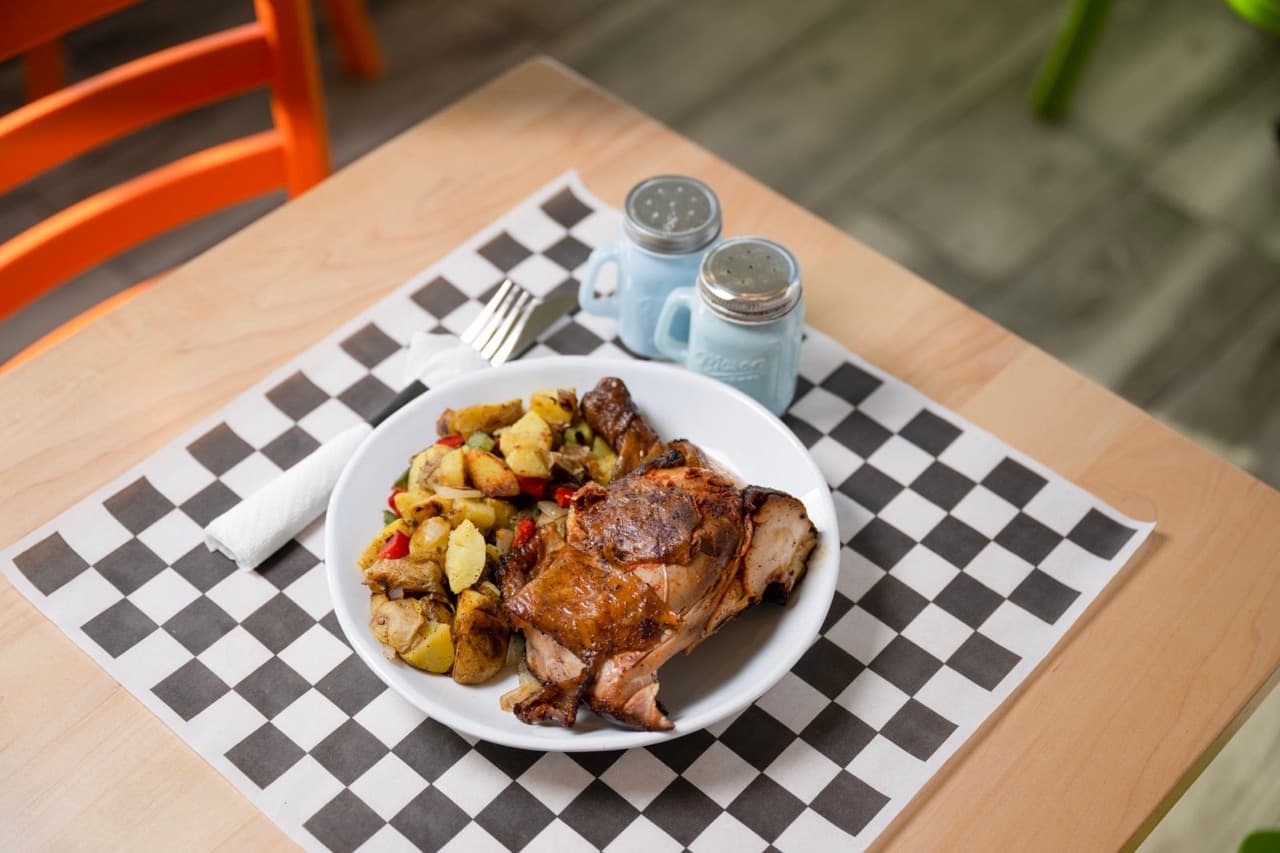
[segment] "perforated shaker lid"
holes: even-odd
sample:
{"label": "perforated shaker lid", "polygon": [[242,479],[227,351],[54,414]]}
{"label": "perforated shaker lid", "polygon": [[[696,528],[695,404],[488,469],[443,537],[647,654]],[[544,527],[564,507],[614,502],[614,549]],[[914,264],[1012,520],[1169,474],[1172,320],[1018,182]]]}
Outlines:
{"label": "perforated shaker lid", "polygon": [[761,237],[745,236],[723,241],[704,256],[698,279],[698,290],[705,304],[717,315],[737,323],[763,323],[781,318],[791,311],[800,300],[802,293],[799,263],[791,252],[779,244]]}
{"label": "perforated shaker lid", "polygon": [[631,189],[625,200],[623,228],[629,238],[644,249],[665,254],[684,254],[704,248],[719,235],[721,227],[720,207],[714,192],[702,182],[686,176],[665,175],[647,179]]}

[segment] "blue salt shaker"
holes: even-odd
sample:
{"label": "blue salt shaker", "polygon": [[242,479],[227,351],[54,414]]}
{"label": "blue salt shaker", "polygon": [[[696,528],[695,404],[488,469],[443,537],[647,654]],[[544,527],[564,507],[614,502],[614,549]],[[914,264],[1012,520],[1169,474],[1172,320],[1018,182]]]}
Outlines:
{"label": "blue salt shaker", "polygon": [[[797,379],[804,318],[804,307],[799,265],[793,254],[781,245],[759,237],[737,237],[718,243],[703,259],[695,286],[677,289],[668,296],[655,326],[655,346],[659,352],[695,371],[720,380],[747,393],[777,415],[782,415],[793,397]],[[685,314],[689,316],[687,338],[680,337],[677,322]]]}
{"label": "blue salt shaker", "polygon": [[[722,228],[719,201],[708,185],[686,176],[668,175],[649,178],[632,188],[625,199],[620,238],[592,252],[580,286],[579,301],[582,311],[619,320],[619,337],[630,351],[652,358],[661,357],[653,344],[656,321],[668,295],[676,288],[694,283],[705,253],[718,239]],[[610,295],[596,296],[596,282],[602,269],[610,263],[617,267],[617,286]]]}

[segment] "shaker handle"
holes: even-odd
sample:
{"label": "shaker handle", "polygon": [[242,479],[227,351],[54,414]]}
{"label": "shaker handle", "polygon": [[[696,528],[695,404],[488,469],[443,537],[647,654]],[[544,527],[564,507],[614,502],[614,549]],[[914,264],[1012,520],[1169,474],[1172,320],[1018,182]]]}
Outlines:
{"label": "shaker handle", "polygon": [[612,264],[619,268],[618,288],[622,286],[621,274],[620,243],[616,242],[595,249],[590,254],[587,267],[580,284],[578,297],[581,309],[587,313],[607,317],[618,318],[617,289],[611,294],[602,297],[596,295],[595,284],[601,270],[605,265]]}
{"label": "shaker handle", "polygon": [[683,364],[687,356],[689,348],[689,341],[679,341],[671,333],[678,312],[682,310],[690,312],[690,322],[692,323],[693,300],[695,296],[694,287],[682,287],[671,292],[666,299],[656,324],[654,343],[657,350],[669,358]]}

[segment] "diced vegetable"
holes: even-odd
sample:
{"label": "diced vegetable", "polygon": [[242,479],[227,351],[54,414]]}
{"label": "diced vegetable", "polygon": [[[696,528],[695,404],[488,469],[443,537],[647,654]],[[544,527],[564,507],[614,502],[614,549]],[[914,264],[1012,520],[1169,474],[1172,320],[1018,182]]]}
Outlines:
{"label": "diced vegetable", "polygon": [[530,402],[530,410],[535,412],[551,427],[559,428],[567,426],[572,422],[577,410],[577,401],[575,389],[570,388],[564,389],[549,389],[536,392],[532,395]]}
{"label": "diced vegetable", "polygon": [[505,664],[510,633],[510,628],[501,610],[499,590],[491,584],[485,583],[476,588],[463,590],[458,597],[457,616],[453,624],[453,677],[456,682],[464,684],[482,683],[497,673]]}
{"label": "diced vegetable", "polygon": [[429,622],[413,646],[408,650],[400,654],[406,663],[428,672],[440,674],[449,672],[455,661],[455,652],[452,640],[452,627],[448,624],[437,622]]}
{"label": "diced vegetable", "polygon": [[487,502],[494,511],[494,528],[510,528],[515,511],[514,506],[508,501],[497,499],[488,499]]}
{"label": "diced vegetable", "polygon": [[558,487],[554,493],[554,499],[557,505],[561,507],[569,507],[571,499],[576,490],[569,487]]}
{"label": "diced vegetable", "polygon": [[396,504],[396,496],[407,493],[406,489],[397,487],[392,490],[388,499],[388,504],[390,508],[398,517],[402,514]]}
{"label": "diced vegetable", "polygon": [[392,523],[399,517],[396,513],[389,510],[383,510],[383,517],[384,525]]}
{"label": "diced vegetable", "polygon": [[494,440],[488,433],[478,430],[471,433],[467,438],[466,445],[483,451],[491,451],[494,446]]}
{"label": "diced vegetable", "polygon": [[417,524],[430,517],[438,514],[439,508],[435,502],[433,493],[423,490],[414,490],[397,494],[394,498],[394,503],[399,515],[410,523]]}
{"label": "diced vegetable", "polygon": [[445,409],[437,423],[437,432],[442,435],[454,433],[468,435],[478,430],[492,434],[495,430],[516,422],[524,412],[522,400],[516,399],[501,403],[470,406],[457,410]]}
{"label": "diced vegetable", "polygon": [[409,486],[408,485],[410,470],[411,469],[407,468],[394,483],[392,488],[405,489]]}
{"label": "diced vegetable", "polygon": [[483,572],[485,565],[485,544],[483,536],[471,520],[465,520],[450,533],[445,563],[445,568],[451,591],[457,593],[475,583]]}
{"label": "diced vegetable", "polygon": [[504,497],[513,496],[519,493],[519,487],[516,476],[502,459],[482,449],[468,447],[463,450],[465,472],[472,485],[488,497]]}
{"label": "diced vegetable", "polygon": [[600,436],[596,436],[593,441],[591,458],[587,460],[587,465],[593,479],[602,484],[607,484],[611,481],[617,462],[617,457],[615,452]]}
{"label": "diced vegetable", "polygon": [[590,447],[593,437],[593,433],[589,425],[584,422],[565,428],[563,441],[567,444],[578,444]]}
{"label": "diced vegetable", "polygon": [[397,559],[409,555],[410,537],[404,531],[396,531],[392,537],[378,553],[378,557],[382,559]]}
{"label": "diced vegetable", "polygon": [[403,520],[397,518],[386,525],[373,539],[356,562],[362,570],[367,569],[373,562],[379,558],[379,553],[394,537],[397,532],[408,533],[409,529]]}
{"label": "diced vegetable", "polygon": [[547,482],[547,478],[522,476],[517,477],[520,492],[533,497],[540,500],[544,495]]}
{"label": "diced vegetable", "polygon": [[445,560],[451,528],[449,523],[443,518],[437,516],[428,519],[416,528],[410,540],[410,558],[416,561],[432,561],[443,564]]}
{"label": "diced vegetable", "polygon": [[436,444],[442,446],[450,448],[457,448],[462,446],[464,442],[464,436],[459,433],[455,433],[442,436],[436,441]]}
{"label": "diced vegetable", "polygon": [[428,618],[436,612],[420,599],[403,598],[394,600],[376,594],[371,600],[372,615],[369,629],[379,641],[411,665],[430,672],[441,673],[448,672],[453,663],[451,618],[444,620]]}
{"label": "diced vegetable", "polygon": [[449,452],[450,448],[440,445],[434,444],[412,457],[405,488],[410,490],[421,489],[428,485],[428,479],[445,455]]}
{"label": "diced vegetable", "polygon": [[550,451],[552,447],[552,430],[537,412],[529,411],[500,435],[499,447],[512,471],[518,476],[547,478],[550,474]]}
{"label": "diced vegetable", "polygon": [[531,540],[536,531],[536,523],[530,518],[522,518],[516,524],[514,537],[512,543],[512,548],[518,548],[525,544]]}
{"label": "diced vegetable", "polygon": [[439,464],[428,478],[429,482],[435,485],[462,488],[466,486],[466,477],[463,451],[455,448],[444,455]]}

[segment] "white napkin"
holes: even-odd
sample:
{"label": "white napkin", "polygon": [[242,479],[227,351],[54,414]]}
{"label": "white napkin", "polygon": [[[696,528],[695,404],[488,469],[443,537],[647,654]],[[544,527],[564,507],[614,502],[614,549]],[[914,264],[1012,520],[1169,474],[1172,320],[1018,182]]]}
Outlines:
{"label": "white napkin", "polygon": [[[234,560],[241,569],[255,569],[300,532],[324,511],[336,482],[347,462],[373,429],[366,423],[361,423],[340,433],[278,477],[211,522],[205,529],[205,546]],[[451,335],[433,335],[415,332],[407,351],[404,385],[418,378],[428,389],[469,372],[487,367],[489,363],[470,347]]]}

